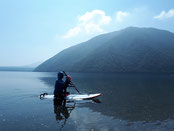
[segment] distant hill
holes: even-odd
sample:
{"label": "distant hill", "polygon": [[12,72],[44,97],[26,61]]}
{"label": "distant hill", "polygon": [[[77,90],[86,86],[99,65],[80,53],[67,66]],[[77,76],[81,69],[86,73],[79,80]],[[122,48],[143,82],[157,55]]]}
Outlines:
{"label": "distant hill", "polygon": [[107,34],[100,35],[89,40],[64,50],[46,61],[37,67],[34,71],[56,71],[63,70],[73,72],[152,72],[163,73],[174,72],[174,33],[168,32],[170,31],[161,30],[153,28],[143,28],[129,27],[119,31],[112,32]]}
{"label": "distant hill", "polygon": [[0,66],[0,71],[19,71],[26,72],[24,71],[29,72],[30,72],[34,70],[37,66],[41,64],[41,62],[36,62],[28,65],[20,66]]}
{"label": "distant hill", "polygon": [[24,72],[27,71],[25,72],[30,72],[34,70],[34,68],[30,67],[0,67],[0,71],[20,71]]}

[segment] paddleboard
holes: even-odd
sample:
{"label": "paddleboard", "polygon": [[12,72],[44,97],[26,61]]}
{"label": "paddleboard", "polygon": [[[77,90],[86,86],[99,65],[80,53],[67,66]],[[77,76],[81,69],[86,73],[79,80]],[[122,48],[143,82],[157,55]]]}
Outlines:
{"label": "paddleboard", "polygon": [[[65,97],[65,99],[70,100],[79,100],[92,99],[96,97],[101,96],[101,93],[97,93],[95,94],[69,94],[69,95]],[[54,99],[54,95],[50,95],[46,94],[40,97],[43,99]]]}

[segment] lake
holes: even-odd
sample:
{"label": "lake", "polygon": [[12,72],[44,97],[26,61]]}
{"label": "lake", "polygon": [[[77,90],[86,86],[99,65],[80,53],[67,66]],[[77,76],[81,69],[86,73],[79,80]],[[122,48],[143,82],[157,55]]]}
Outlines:
{"label": "lake", "polygon": [[[174,130],[174,75],[146,74],[113,74],[107,73],[103,74],[77,73],[69,73],[71,76],[74,83],[82,93],[102,93],[99,99],[102,103],[95,103],[91,101],[79,101],[66,103],[66,106],[60,107],[54,105],[52,99],[47,99],[41,100],[38,96],[42,93],[47,92],[48,94],[52,94],[57,73],[31,72],[11,72],[5,71],[0,73],[0,131],[9,131],[14,130],[21,131],[25,130],[36,131],[40,130],[45,131],[49,130],[54,131],[62,130],[65,131],[126,131],[143,130],[141,131],[151,130],[170,131]],[[76,90],[72,87],[67,90],[73,94],[77,94]]]}

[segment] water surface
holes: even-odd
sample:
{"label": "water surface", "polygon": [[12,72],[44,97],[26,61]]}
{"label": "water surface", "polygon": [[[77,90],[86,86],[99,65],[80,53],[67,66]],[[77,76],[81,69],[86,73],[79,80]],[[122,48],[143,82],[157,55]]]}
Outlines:
{"label": "water surface", "polygon": [[[90,101],[66,103],[66,106],[57,106],[53,104],[53,100],[49,99],[40,100],[38,96],[42,93],[47,92],[52,94],[56,77],[56,73],[47,73],[25,72],[0,72],[0,130],[7,131],[12,130],[16,130],[20,131],[25,130],[66,130],[64,131],[73,130],[85,131],[92,130],[112,131],[121,130],[125,131],[130,130],[174,130],[174,75],[163,75],[133,74],[90,74],[70,73],[72,80],[82,93],[97,93],[101,92],[102,96],[99,98],[102,103],[94,103]],[[69,92],[77,94],[76,90],[70,87]]]}

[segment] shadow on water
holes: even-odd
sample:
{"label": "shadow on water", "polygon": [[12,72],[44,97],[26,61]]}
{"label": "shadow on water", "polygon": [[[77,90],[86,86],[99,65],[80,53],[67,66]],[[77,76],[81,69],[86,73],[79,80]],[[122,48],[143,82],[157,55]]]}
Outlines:
{"label": "shadow on water", "polygon": [[[98,92],[102,93],[102,97],[100,99],[103,103],[95,105],[87,103],[83,106],[87,106],[94,111],[100,112],[104,115],[111,116],[116,119],[120,119],[125,120],[132,122],[140,121],[145,122],[166,121],[164,120],[174,119],[174,75],[160,75],[138,74],[112,74],[108,75],[104,74],[91,74],[71,73],[72,79],[75,84],[79,89],[83,93],[98,93]],[[54,86],[55,77],[45,77],[39,79],[50,87],[50,90],[53,90]],[[72,93],[76,92],[71,88]]]}

